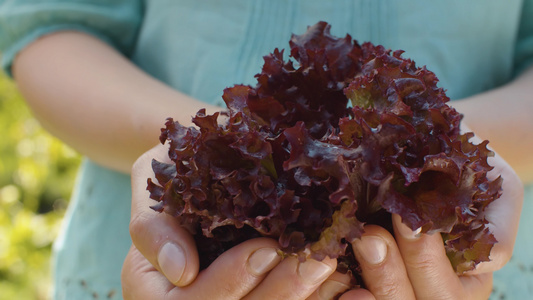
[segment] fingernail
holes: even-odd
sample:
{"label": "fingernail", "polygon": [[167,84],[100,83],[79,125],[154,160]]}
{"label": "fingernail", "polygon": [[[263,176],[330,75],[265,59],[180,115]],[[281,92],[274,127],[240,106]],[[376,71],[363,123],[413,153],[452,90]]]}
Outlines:
{"label": "fingernail", "polygon": [[338,281],[332,280],[326,280],[320,287],[318,291],[318,296],[319,294],[320,299],[333,299],[339,294],[351,288],[347,285]]}
{"label": "fingernail", "polygon": [[161,270],[167,279],[173,283],[177,283],[182,278],[186,265],[185,253],[181,247],[171,242],[168,242],[161,247],[158,256],[158,263]]}
{"label": "fingernail", "polygon": [[308,259],[304,262],[298,264],[298,273],[301,278],[306,282],[310,284],[314,284],[321,281],[325,280],[332,272],[332,267],[324,263],[312,259]]}
{"label": "fingernail", "polygon": [[387,246],[384,240],[377,236],[363,236],[362,238],[354,242],[355,246],[360,254],[364,260],[370,264],[375,265],[379,264],[385,260],[387,253]]}
{"label": "fingernail", "polygon": [[408,226],[403,223],[400,223],[397,227],[397,229],[400,235],[404,238],[410,240],[414,240],[420,238],[421,228],[418,228],[418,229],[414,231],[409,228]]}
{"label": "fingernail", "polygon": [[258,276],[262,275],[269,271],[281,261],[281,257],[278,254],[276,249],[272,248],[262,248],[257,250],[249,257],[248,262],[249,267],[252,274]]}
{"label": "fingernail", "polygon": [[414,231],[412,230],[406,225],[402,222],[402,218],[398,215],[397,214],[393,214],[392,216],[393,220],[393,224],[394,224],[396,229],[401,236],[405,239],[411,240],[415,240],[421,236],[421,228],[418,228],[418,229]]}

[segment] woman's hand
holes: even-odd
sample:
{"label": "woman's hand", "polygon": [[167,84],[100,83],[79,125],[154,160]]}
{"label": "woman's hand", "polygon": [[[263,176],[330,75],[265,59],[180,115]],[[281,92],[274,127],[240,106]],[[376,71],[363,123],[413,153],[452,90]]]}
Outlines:
{"label": "woman's hand", "polygon": [[348,288],[348,279],[338,273],[334,273],[336,266],[336,260],[326,259],[321,262],[311,260],[301,263],[295,258],[282,259],[277,253],[277,242],[271,239],[260,238],[247,241],[225,252],[206,269],[200,272],[198,255],[193,238],[187,231],[179,226],[173,217],[153,211],[149,206],[154,204],[145,188],[147,178],[154,175],[151,169],[151,160],[167,161],[167,148],[158,146],[139,158],[132,169],[132,214],[130,228],[133,244],[124,263],[122,275],[123,295],[125,299],[307,299],[329,299]]}
{"label": "woman's hand", "polygon": [[[470,299],[487,299],[491,293],[492,285],[492,272],[460,276],[456,275],[446,255],[440,234],[428,235],[424,234],[417,236],[408,227],[401,223],[399,216],[394,216],[394,226],[396,239],[387,231],[380,227],[371,225],[366,227],[364,236],[353,244],[357,259],[361,265],[363,278],[374,298],[369,299]],[[359,291],[345,293],[340,300],[361,299],[351,294]]]}
{"label": "woman's hand", "polygon": [[[496,168],[488,174],[495,177],[499,174],[503,177],[503,195],[488,207],[485,216],[489,222],[489,226],[498,241],[491,251],[491,261],[479,264],[476,269],[461,276],[456,275],[446,255],[442,239],[440,234],[429,235],[425,234],[417,235],[402,223],[398,215],[393,216],[395,240],[387,230],[377,226],[366,226],[364,236],[353,243],[354,252],[361,265],[363,278],[373,296],[366,299],[488,299],[492,289],[492,273],[505,265],[511,257],[517,232],[523,197],[523,187],[518,177],[505,161],[497,155],[489,161]],[[361,299],[358,295],[362,290],[356,290],[345,293],[340,300]]]}

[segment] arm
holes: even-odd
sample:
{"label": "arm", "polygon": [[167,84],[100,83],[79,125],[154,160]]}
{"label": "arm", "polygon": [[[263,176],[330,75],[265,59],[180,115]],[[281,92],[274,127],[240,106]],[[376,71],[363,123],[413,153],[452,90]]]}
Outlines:
{"label": "arm", "polygon": [[[14,77],[33,112],[46,129],[98,163],[128,173],[135,159],[158,142],[156,133],[170,115],[184,125],[190,123],[191,116],[206,105],[166,86],[144,73],[113,49],[97,39],[83,33],[71,32],[61,32],[44,37],[31,44],[16,58],[13,68]],[[184,296],[185,298],[198,297],[207,299],[232,294],[254,298],[270,293],[282,294],[292,299],[309,295],[335,270],[337,261],[330,259],[323,263],[313,262],[304,265],[294,258],[280,262],[281,258],[277,253],[275,240],[257,239],[243,244],[231,251],[195,278],[198,272],[197,252],[193,240],[169,215],[166,219],[149,208],[151,200],[142,196],[142,204],[133,202],[132,231],[140,234],[143,238],[158,238],[134,245],[124,264],[123,277],[124,296],[128,299]],[[151,156],[144,155],[139,159],[147,164],[133,168],[133,188],[135,195],[146,195],[146,177],[136,175],[136,169],[150,168]],[[173,282],[181,286],[190,284],[188,288],[176,287],[158,272],[160,260],[165,267],[161,270],[170,277]],[[167,245],[180,245],[181,252]],[[184,256],[181,261],[176,255],[176,251]],[[174,237],[174,242],[163,244]]]}
{"label": "arm", "polygon": [[171,116],[183,124],[189,124],[192,116],[202,107],[210,111],[220,110],[196,100],[165,85],[142,71],[111,47],[96,38],[83,33],[66,31],[45,36],[31,44],[16,57],[13,66],[14,77],[22,94],[36,117],[47,130],[81,153],[102,165],[122,172],[129,173],[134,160],[157,143],[157,134],[167,117]]}
{"label": "arm", "polygon": [[480,138],[489,140],[492,148],[496,151],[509,163],[524,182],[533,182],[533,157],[530,152],[533,147],[533,91],[533,67],[529,69],[512,82],[499,88],[451,103],[459,112],[464,113],[464,121]]}

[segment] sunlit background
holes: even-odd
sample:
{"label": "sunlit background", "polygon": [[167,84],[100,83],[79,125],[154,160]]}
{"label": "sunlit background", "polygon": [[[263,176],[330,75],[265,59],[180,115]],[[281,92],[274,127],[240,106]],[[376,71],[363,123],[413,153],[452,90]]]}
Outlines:
{"label": "sunlit background", "polygon": [[57,235],[68,201],[80,160],[80,155],[43,130],[31,114],[12,81],[0,72],[0,280],[0,300],[9,299],[47,299],[50,291],[50,256],[53,241]]}

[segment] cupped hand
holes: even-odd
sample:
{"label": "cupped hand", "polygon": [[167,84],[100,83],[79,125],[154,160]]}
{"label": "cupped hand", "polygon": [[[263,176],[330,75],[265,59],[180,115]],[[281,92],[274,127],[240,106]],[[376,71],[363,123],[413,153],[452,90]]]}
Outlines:
{"label": "cupped hand", "polygon": [[[365,227],[365,233],[362,238],[353,243],[354,251],[362,269],[362,276],[368,289],[373,295],[375,299],[409,299],[487,299],[492,289],[492,272],[458,276],[453,269],[446,255],[441,236],[437,234],[429,235],[425,234],[417,235],[401,222],[399,216],[394,216],[394,226],[395,238],[386,230],[378,226],[370,225]],[[350,292],[344,294],[340,300],[359,299]]]}
{"label": "cupped hand", "polygon": [[181,228],[172,216],[154,211],[148,206],[155,204],[146,190],[146,179],[154,176],[151,167],[151,159],[168,162],[167,149],[163,146],[157,146],[138,159],[132,170],[132,212],[130,228],[133,244],[125,260],[122,272],[123,298],[128,299],[305,299],[329,299],[348,288],[346,278],[335,272],[336,260],[326,258],[320,262],[313,260],[299,262],[296,258],[290,257],[282,260],[277,251],[278,243],[274,239],[258,238],[244,242],[223,253],[206,269],[199,272],[198,254],[193,238],[185,229]]}
{"label": "cupped hand", "polygon": [[[493,179],[500,174],[504,180],[502,196],[496,200],[486,209],[485,215],[490,227],[498,242],[491,250],[490,261],[479,264],[476,269],[459,276],[454,271],[446,254],[440,234],[417,234],[404,225],[398,215],[393,215],[394,237],[387,231],[381,227],[369,225],[365,227],[365,233],[362,238],[352,243],[357,260],[361,263],[362,276],[373,297],[369,299],[487,299],[490,295],[492,288],[492,273],[506,264],[511,257],[516,237],[523,198],[523,188],[519,179],[507,163],[497,155],[489,161],[495,168],[489,174]],[[359,299],[360,290],[346,292],[340,300]]]}

